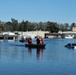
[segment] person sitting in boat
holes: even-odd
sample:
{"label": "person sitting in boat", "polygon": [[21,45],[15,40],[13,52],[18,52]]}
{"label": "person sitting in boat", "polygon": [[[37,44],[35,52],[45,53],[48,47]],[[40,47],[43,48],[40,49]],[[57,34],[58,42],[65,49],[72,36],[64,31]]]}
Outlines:
{"label": "person sitting in boat", "polygon": [[40,43],[41,45],[44,44],[44,41],[42,37],[40,40]]}
{"label": "person sitting in boat", "polygon": [[32,44],[32,39],[30,38],[28,38],[28,44]]}

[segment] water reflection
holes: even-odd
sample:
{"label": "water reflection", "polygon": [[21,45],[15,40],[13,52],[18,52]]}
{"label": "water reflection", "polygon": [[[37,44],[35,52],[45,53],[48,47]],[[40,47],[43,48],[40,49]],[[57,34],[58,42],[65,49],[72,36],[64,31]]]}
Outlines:
{"label": "water reflection", "polygon": [[43,55],[43,49],[41,48],[37,48],[36,55],[37,53],[37,58],[38,58]]}
{"label": "water reflection", "polygon": [[[36,48],[36,56],[39,61],[40,57],[44,56],[43,55],[43,53],[44,49],[42,48]],[[28,53],[29,51],[30,56],[32,56],[32,53],[33,49],[32,48],[28,48]]]}
{"label": "water reflection", "polygon": [[[7,41],[7,45],[4,41],[3,43],[0,43],[1,47],[0,45],[0,60],[3,59],[1,60],[5,59],[9,59],[8,60],[14,59],[12,60],[13,62],[16,58],[16,60],[20,60],[25,61],[23,60],[31,59],[32,56],[36,57],[38,60],[43,56],[43,53],[44,49],[42,48],[33,48],[35,49],[31,48],[27,48],[23,45],[25,44],[17,43],[8,43]],[[31,57],[29,57],[30,54]],[[28,53],[29,53],[29,54],[28,55]]]}

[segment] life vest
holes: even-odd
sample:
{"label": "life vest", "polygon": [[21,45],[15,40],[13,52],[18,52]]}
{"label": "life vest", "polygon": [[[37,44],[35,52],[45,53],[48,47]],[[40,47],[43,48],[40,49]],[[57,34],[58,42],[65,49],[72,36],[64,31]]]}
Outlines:
{"label": "life vest", "polygon": [[32,41],[29,37],[28,42],[28,44],[32,44]]}
{"label": "life vest", "polygon": [[40,44],[44,44],[43,39],[40,39]]}

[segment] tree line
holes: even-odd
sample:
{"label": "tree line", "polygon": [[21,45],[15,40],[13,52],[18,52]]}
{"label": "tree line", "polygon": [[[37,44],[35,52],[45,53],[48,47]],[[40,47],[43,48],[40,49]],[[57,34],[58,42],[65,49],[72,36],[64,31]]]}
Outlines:
{"label": "tree line", "polygon": [[5,22],[0,21],[0,32],[7,31],[38,31],[36,30],[40,31],[38,30],[45,31],[53,32],[64,31],[71,31],[73,26],[74,28],[76,25],[76,23],[73,23],[70,25],[67,23],[62,24],[60,23],[48,21],[46,22],[31,22],[22,20],[24,21],[20,22],[17,22],[19,21],[13,18],[11,18],[11,21]]}

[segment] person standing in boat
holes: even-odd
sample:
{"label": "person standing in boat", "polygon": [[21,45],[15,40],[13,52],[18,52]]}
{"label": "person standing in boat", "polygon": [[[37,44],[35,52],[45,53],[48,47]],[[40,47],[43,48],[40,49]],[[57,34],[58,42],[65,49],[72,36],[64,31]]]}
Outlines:
{"label": "person standing in boat", "polygon": [[32,44],[32,39],[30,38],[28,38],[28,44]]}
{"label": "person standing in boat", "polygon": [[40,43],[40,39],[37,35],[36,40],[38,46]]}

